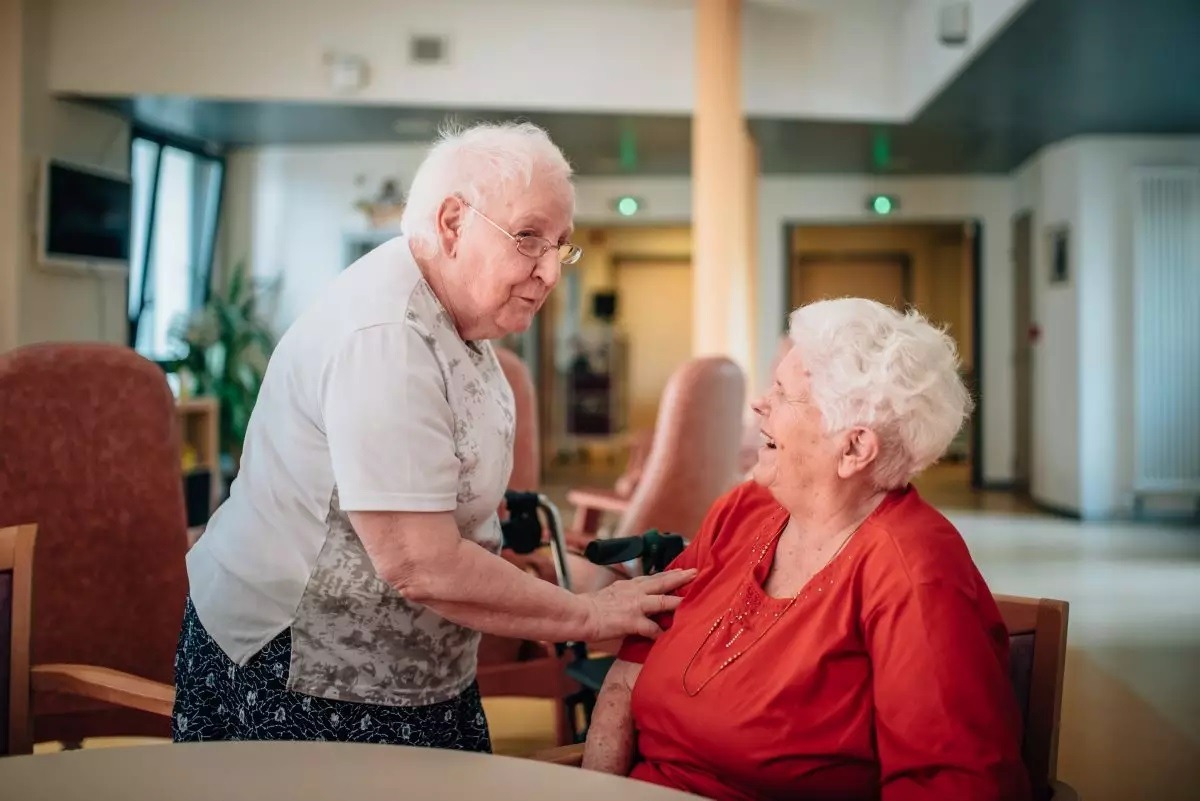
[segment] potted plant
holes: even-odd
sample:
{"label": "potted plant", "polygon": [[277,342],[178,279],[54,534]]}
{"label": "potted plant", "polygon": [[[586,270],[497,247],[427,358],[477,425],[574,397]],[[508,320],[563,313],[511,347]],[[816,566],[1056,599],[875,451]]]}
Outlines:
{"label": "potted plant", "polygon": [[223,460],[230,463],[229,473],[236,474],[250,416],[258,396],[275,339],[260,311],[263,295],[274,288],[276,282],[261,283],[249,276],[244,263],[237,263],[222,291],[214,291],[205,305],[177,323],[172,333],[184,354],[166,367],[180,376],[181,392],[214,397],[219,403],[219,438]]}

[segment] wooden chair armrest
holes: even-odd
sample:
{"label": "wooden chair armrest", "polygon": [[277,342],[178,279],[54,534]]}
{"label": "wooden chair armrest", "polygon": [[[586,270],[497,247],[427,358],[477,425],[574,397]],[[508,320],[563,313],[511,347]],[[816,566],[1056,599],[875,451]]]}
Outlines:
{"label": "wooden chair armrest", "polygon": [[574,519],[570,526],[570,530],[593,538],[598,532],[602,518],[605,513],[624,514],[629,506],[629,499],[611,490],[592,488],[571,489],[567,495],[568,502],[575,507]]}
{"label": "wooden chair armrest", "polygon": [[595,488],[579,488],[570,490],[567,495],[568,502],[576,507],[620,514],[625,512],[629,505],[629,499],[618,495],[615,491]]}
{"label": "wooden chair armrest", "polygon": [[78,664],[47,664],[33,666],[30,671],[31,691],[36,692],[59,693],[95,699],[123,707],[140,710],[167,717],[171,717],[174,701],[174,688],[169,685],[120,671],[92,665]]}
{"label": "wooden chair armrest", "polygon": [[537,761],[545,762],[572,767],[580,767],[582,763],[585,745],[580,743],[550,749],[536,753],[532,758]]}

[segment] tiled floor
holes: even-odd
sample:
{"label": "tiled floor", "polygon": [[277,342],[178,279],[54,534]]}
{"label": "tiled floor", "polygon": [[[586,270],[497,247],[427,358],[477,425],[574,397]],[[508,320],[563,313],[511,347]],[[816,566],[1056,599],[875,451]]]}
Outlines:
{"label": "tiled floor", "polygon": [[[994,593],[1056,597],[1071,603],[1058,773],[1088,801],[1181,801],[1200,798],[1200,530],[1174,526],[1119,524],[1085,524],[1042,515],[1022,501],[1004,493],[973,493],[966,485],[966,467],[952,465],[935,470],[920,482],[921,491],[957,524]],[[489,698],[486,704],[498,751],[524,754],[553,743],[553,709],[549,702]],[[566,488],[580,484],[611,485],[612,473],[592,474],[574,471],[553,477],[545,489],[558,503],[564,501]]]}

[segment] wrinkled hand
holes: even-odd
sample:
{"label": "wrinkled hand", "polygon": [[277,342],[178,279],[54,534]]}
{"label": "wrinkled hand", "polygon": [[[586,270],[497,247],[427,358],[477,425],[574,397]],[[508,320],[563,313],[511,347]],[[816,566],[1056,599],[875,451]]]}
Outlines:
{"label": "wrinkled hand", "polygon": [[586,625],[589,640],[603,640],[633,635],[638,635],[653,639],[663,632],[651,616],[676,609],[682,601],[680,597],[669,594],[693,580],[698,571],[689,570],[670,570],[650,576],[644,576],[617,582],[595,592],[581,596],[589,601],[590,607]]}

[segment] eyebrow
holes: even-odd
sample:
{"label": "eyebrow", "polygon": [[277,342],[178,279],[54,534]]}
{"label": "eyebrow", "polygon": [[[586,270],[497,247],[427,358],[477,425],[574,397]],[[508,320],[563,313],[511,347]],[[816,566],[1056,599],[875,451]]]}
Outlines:
{"label": "eyebrow", "polygon": [[[518,230],[529,228],[535,228],[541,232],[545,232],[549,229],[551,222],[547,217],[537,212],[531,212],[519,218],[515,227]],[[568,238],[574,234],[574,227],[571,223],[561,237]]]}

